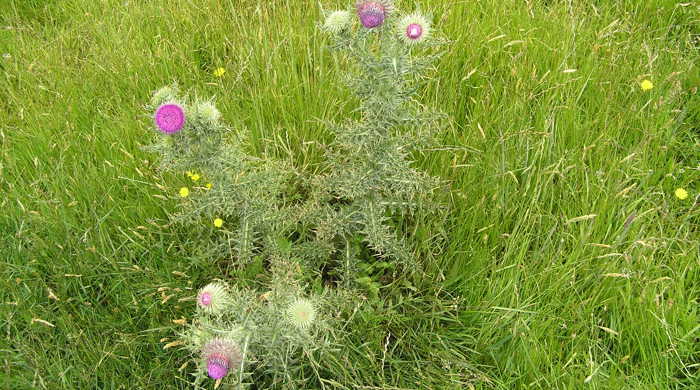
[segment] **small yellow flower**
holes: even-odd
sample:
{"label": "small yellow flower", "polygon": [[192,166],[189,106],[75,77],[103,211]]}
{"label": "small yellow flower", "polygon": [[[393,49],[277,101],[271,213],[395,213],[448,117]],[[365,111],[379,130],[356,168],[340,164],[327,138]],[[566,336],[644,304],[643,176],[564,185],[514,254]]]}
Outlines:
{"label": "small yellow flower", "polygon": [[190,177],[192,180],[196,182],[197,181],[200,179],[200,175],[196,173],[195,173],[190,176]]}
{"label": "small yellow flower", "polygon": [[688,197],[688,193],[685,189],[681,188],[677,188],[675,191],[675,195],[678,199],[683,200],[687,198]]}
{"label": "small yellow flower", "polygon": [[640,83],[640,86],[643,91],[647,91],[652,89],[654,86],[654,85],[650,80],[646,79]]}
{"label": "small yellow flower", "polygon": [[223,77],[223,76],[226,72],[226,70],[224,68],[220,67],[216,69],[215,69],[213,73],[215,77]]}
{"label": "small yellow flower", "polygon": [[189,189],[186,187],[182,187],[179,191],[179,195],[183,198],[189,196]]}
{"label": "small yellow flower", "polygon": [[191,171],[186,171],[186,175],[191,178],[193,176],[193,172]]}
{"label": "small yellow flower", "polygon": [[215,227],[220,228],[223,226],[223,220],[220,218],[215,218],[213,222]]}
{"label": "small yellow flower", "polygon": [[207,189],[211,189],[213,185],[211,184],[213,183],[207,183],[206,186]]}

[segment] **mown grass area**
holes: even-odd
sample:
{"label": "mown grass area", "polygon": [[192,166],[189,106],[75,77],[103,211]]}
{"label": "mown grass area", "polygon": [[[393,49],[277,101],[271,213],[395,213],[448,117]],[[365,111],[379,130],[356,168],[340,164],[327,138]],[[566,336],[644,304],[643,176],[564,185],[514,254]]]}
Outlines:
{"label": "mown grass area", "polygon": [[[438,33],[452,41],[425,82],[420,101],[448,113],[453,120],[439,138],[444,146],[418,155],[418,166],[451,182],[453,191],[442,199],[450,208],[443,251],[430,259],[413,295],[362,310],[348,326],[337,360],[324,361],[322,376],[327,389],[488,389],[492,388],[691,389],[700,387],[700,184],[700,8],[697,3],[662,0],[425,1],[420,9],[431,12]],[[194,256],[197,241],[184,229],[166,225],[180,178],[159,175],[152,157],[139,149],[153,140],[149,115],[142,110],[152,91],[174,81],[201,96],[215,95],[224,118],[231,126],[248,128],[253,152],[293,156],[299,167],[311,167],[321,156],[315,143],[330,139],[318,119],[338,119],[351,114],[355,103],[341,83],[342,67],[325,48],[326,39],[315,27],[322,18],[318,2],[223,0],[179,1],[151,0],[7,0],[0,2],[0,159],[0,388],[24,389],[93,388],[138,389],[187,388],[192,365],[182,368],[189,356],[175,348],[163,349],[181,326],[171,321],[192,316],[194,292],[222,270]],[[322,1],[326,10],[347,5],[346,1]],[[675,188],[685,188],[690,196],[682,200],[674,196]],[[654,82],[649,92],[639,88],[643,78]],[[222,79],[211,74],[218,66],[228,70]],[[414,2],[400,1],[401,9],[413,10]],[[425,221],[425,226],[438,229],[437,221]]]}

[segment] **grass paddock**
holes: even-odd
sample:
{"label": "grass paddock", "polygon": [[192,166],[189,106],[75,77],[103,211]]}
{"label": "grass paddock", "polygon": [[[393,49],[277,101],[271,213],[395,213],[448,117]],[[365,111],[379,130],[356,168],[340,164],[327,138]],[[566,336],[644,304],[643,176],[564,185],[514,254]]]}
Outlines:
{"label": "grass paddock", "polygon": [[[438,148],[417,155],[419,167],[452,182],[452,192],[443,196],[451,211],[447,221],[426,221],[417,241],[427,243],[440,228],[448,233],[441,252],[426,259],[426,275],[415,275],[419,288],[415,294],[361,311],[348,330],[338,359],[323,362],[326,389],[648,389],[696,389],[700,387],[700,259],[700,151],[699,4],[664,0],[423,1],[420,9],[430,12],[437,31],[451,42],[427,78],[419,100],[451,116]],[[291,156],[299,167],[310,167],[321,158],[314,142],[326,142],[331,135],[318,123],[351,115],[355,102],[339,80],[344,68],[325,47],[326,40],[316,27],[322,16],[318,2],[223,0],[3,0],[0,9],[0,389],[140,389],[187,388],[193,364],[183,367],[189,356],[176,348],[164,348],[195,308],[191,296],[222,269],[193,255],[197,242],[184,229],[166,226],[179,178],[158,174],[152,156],[139,150],[155,137],[143,108],[152,91],[173,81],[201,96],[214,96],[226,122],[249,131],[252,153]],[[347,6],[347,1],[323,1],[325,9]],[[690,196],[682,200],[673,195],[676,188],[685,188]],[[654,82],[651,91],[639,88],[644,78]],[[211,74],[218,66],[227,70],[221,79]],[[404,10],[414,9],[413,2],[399,1]]]}

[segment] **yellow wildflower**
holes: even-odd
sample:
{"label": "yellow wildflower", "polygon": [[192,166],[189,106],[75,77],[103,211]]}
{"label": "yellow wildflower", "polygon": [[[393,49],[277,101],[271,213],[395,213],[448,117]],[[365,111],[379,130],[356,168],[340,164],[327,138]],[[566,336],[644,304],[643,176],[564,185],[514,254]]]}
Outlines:
{"label": "yellow wildflower", "polygon": [[654,86],[654,85],[650,80],[646,79],[640,83],[640,86],[643,91],[647,91],[652,89]]}
{"label": "yellow wildflower", "polygon": [[223,220],[220,218],[215,218],[213,222],[215,227],[220,228],[221,228],[223,224]]}
{"label": "yellow wildflower", "polygon": [[188,196],[189,196],[189,189],[186,187],[182,187],[179,191],[179,195],[184,198]]}
{"label": "yellow wildflower", "polygon": [[211,189],[213,185],[211,184],[213,183],[207,183],[206,186],[207,189]]}
{"label": "yellow wildflower", "polygon": [[196,182],[197,181],[200,179],[200,175],[196,173],[195,173],[190,176],[190,177],[192,180]]}
{"label": "yellow wildflower", "polygon": [[193,174],[193,172],[191,171],[186,171],[186,175],[191,178]]}
{"label": "yellow wildflower", "polygon": [[220,67],[216,69],[215,69],[213,73],[215,77],[221,77],[225,74],[226,70],[224,68]]}
{"label": "yellow wildflower", "polygon": [[687,198],[688,197],[688,193],[685,189],[681,188],[677,188],[675,191],[675,195],[678,199],[683,200]]}

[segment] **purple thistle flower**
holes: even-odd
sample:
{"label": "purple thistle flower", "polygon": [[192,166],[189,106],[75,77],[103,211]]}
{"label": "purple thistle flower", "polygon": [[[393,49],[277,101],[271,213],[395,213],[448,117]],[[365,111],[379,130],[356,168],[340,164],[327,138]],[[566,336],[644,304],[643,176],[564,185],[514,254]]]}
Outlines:
{"label": "purple thistle flower", "polygon": [[226,376],[230,369],[237,369],[241,363],[241,357],[239,349],[236,343],[230,340],[222,339],[213,339],[203,346],[202,352],[207,364],[207,374],[213,379],[220,379]]}
{"label": "purple thistle flower", "polygon": [[204,292],[200,295],[199,300],[200,305],[204,306],[208,306],[211,304],[212,298],[211,293],[207,292]]}
{"label": "purple thistle flower", "polygon": [[415,23],[408,25],[406,32],[406,36],[411,39],[415,40],[421,37],[422,33],[423,33],[423,29],[421,25],[416,23]]}
{"label": "purple thistle flower", "polygon": [[372,1],[365,1],[357,4],[357,12],[361,22],[364,27],[369,29],[377,27],[383,24],[387,15],[387,7],[382,2]]}
{"label": "purple thistle flower", "polygon": [[227,375],[229,367],[229,363],[225,356],[213,354],[207,359],[207,371],[209,376],[214,379],[220,379]]}
{"label": "purple thistle flower", "polygon": [[415,14],[408,15],[402,18],[397,24],[399,37],[403,42],[409,45],[413,45],[424,41],[430,36],[431,30],[430,23],[426,17],[418,13],[413,13]]}
{"label": "purple thistle flower", "polygon": [[218,315],[223,314],[230,301],[229,295],[225,285],[217,282],[211,282],[200,290],[197,296],[197,304],[206,313]]}
{"label": "purple thistle flower", "polygon": [[163,133],[170,134],[176,133],[182,129],[184,125],[185,119],[184,111],[180,105],[171,103],[162,105],[156,110],[155,117],[155,121],[157,126]]}

